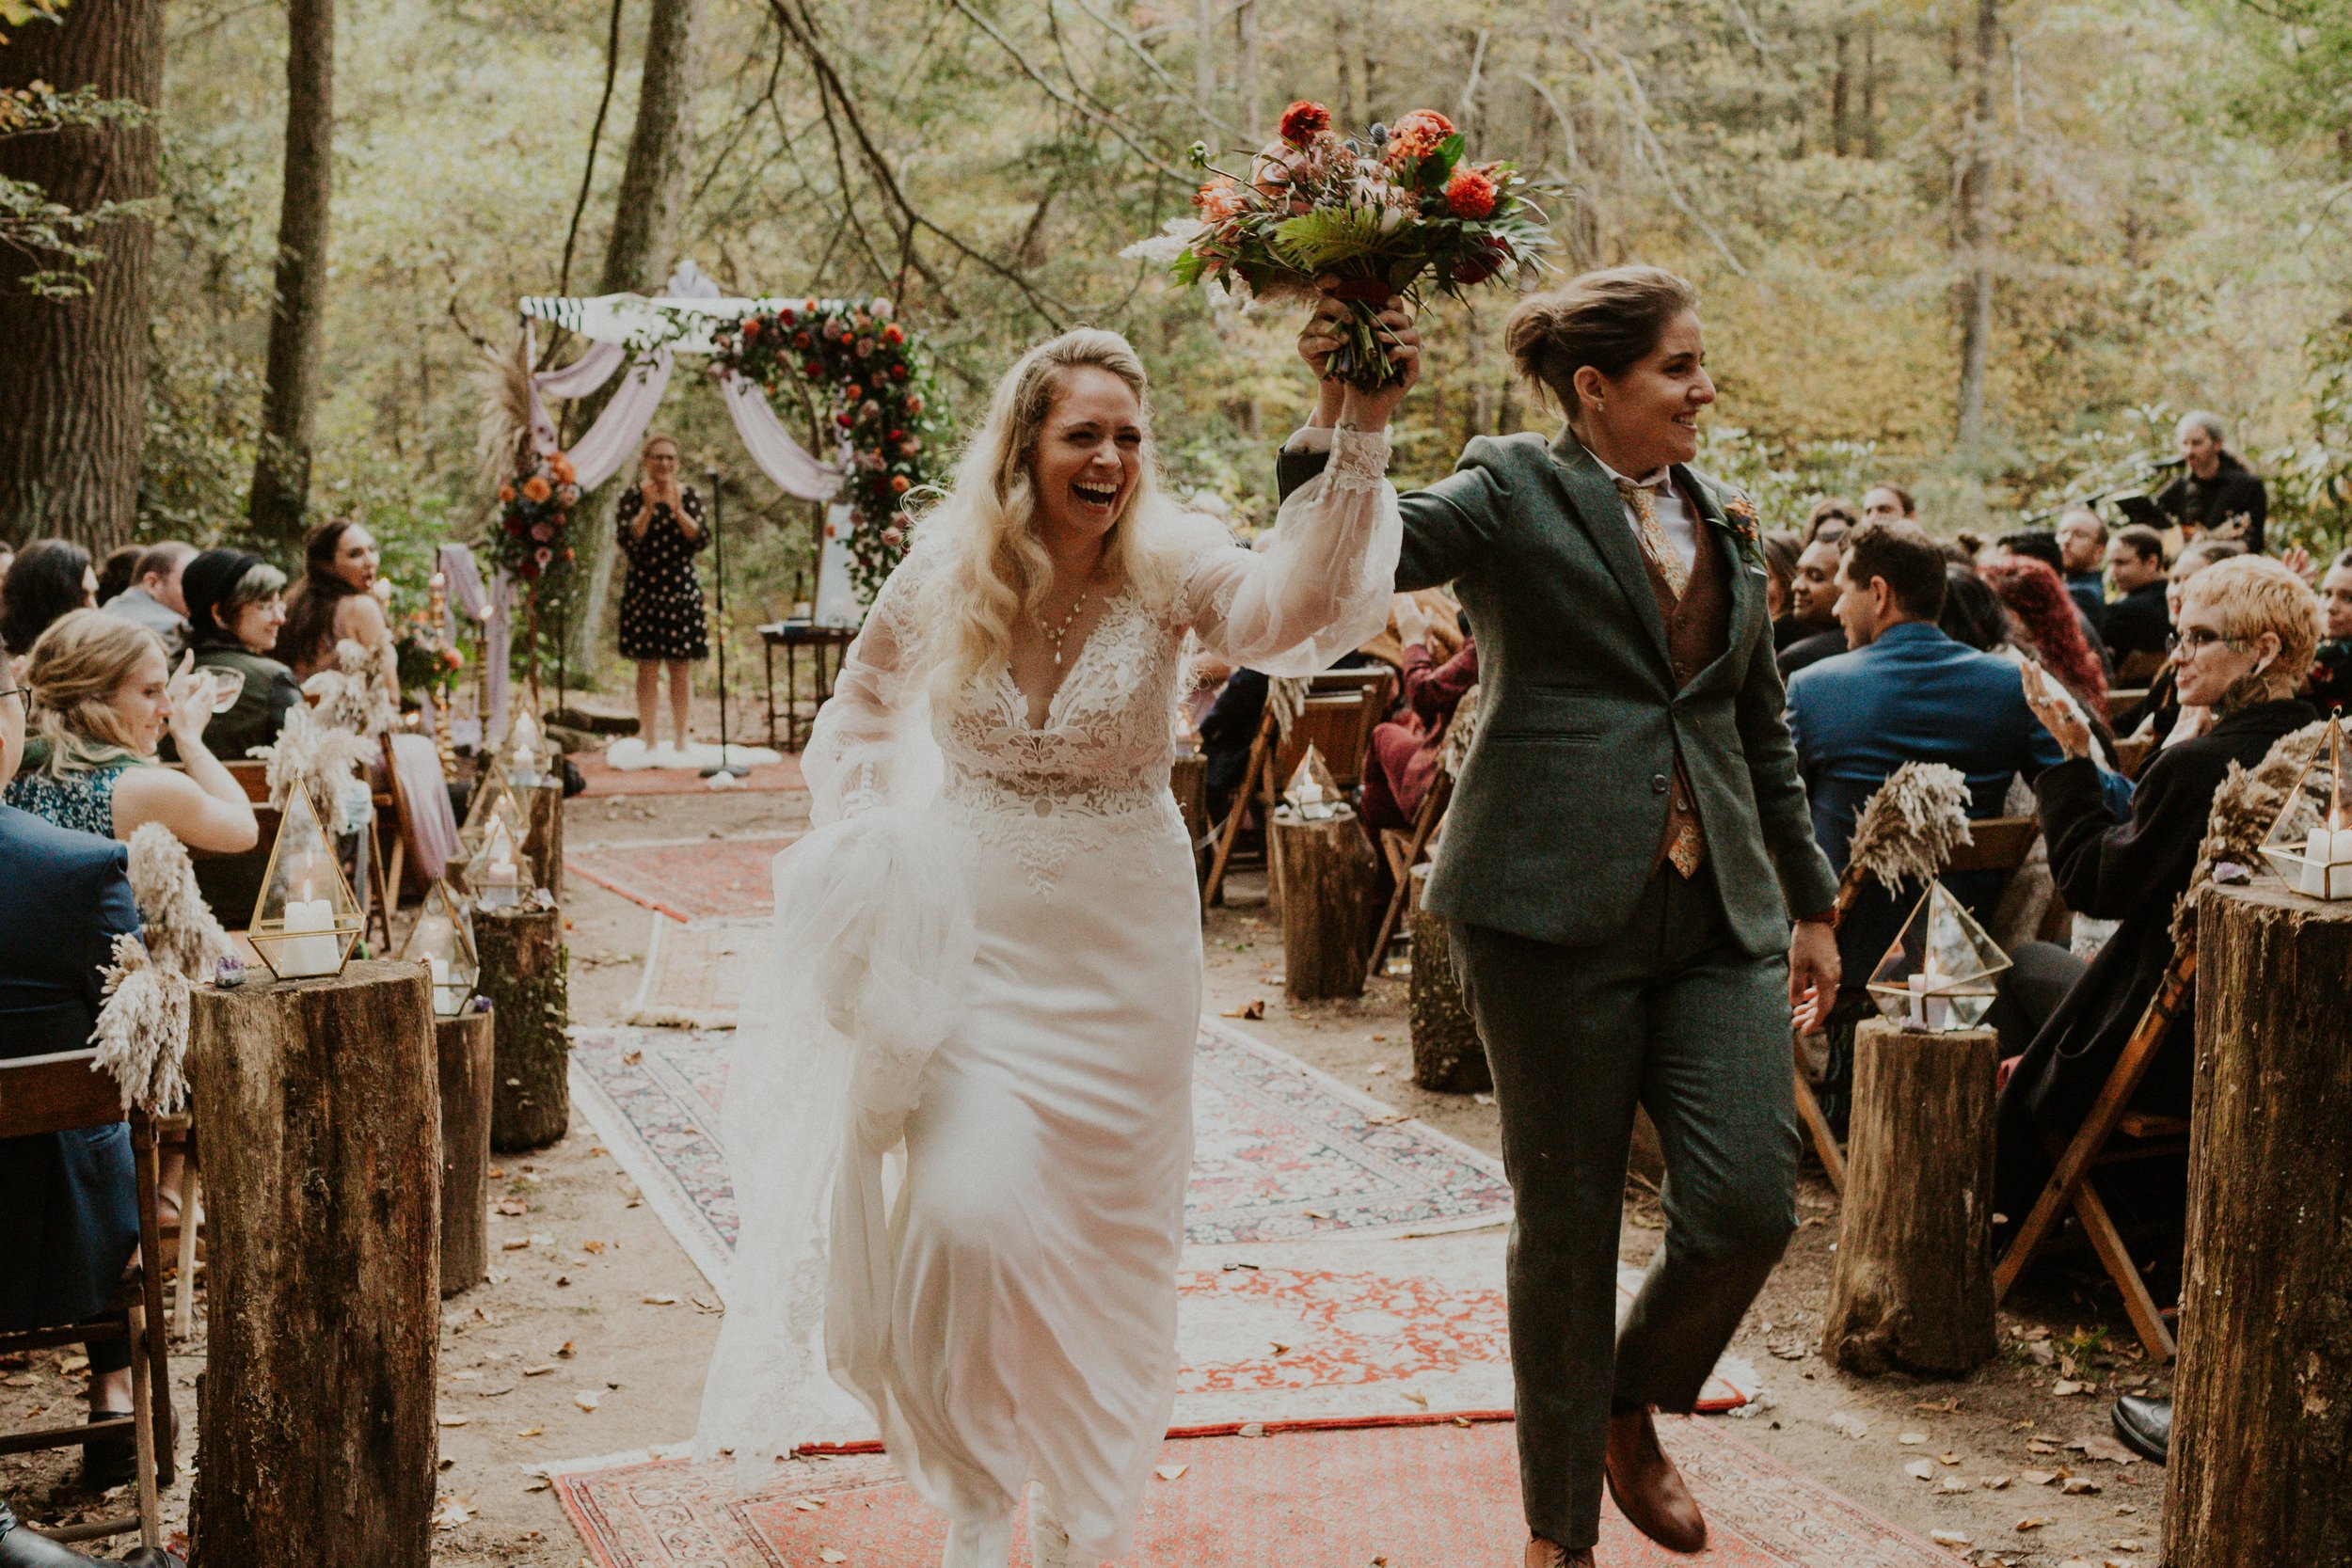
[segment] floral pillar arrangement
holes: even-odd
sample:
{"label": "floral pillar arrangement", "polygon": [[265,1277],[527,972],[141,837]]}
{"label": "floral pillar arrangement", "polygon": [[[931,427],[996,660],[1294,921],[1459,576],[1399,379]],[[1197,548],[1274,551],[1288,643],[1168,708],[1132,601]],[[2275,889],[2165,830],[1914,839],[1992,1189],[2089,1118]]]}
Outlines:
{"label": "floral pillar arrangement", "polygon": [[893,301],[879,297],[864,301],[809,298],[723,323],[712,333],[714,365],[752,380],[774,400],[795,382],[807,387],[847,458],[850,474],[844,497],[850,508],[849,575],[860,593],[870,599],[904,553],[910,527],[903,514],[909,493],[930,483],[941,429],[928,353],[897,318]]}
{"label": "floral pillar arrangement", "polygon": [[497,526],[490,546],[494,561],[519,583],[527,610],[527,669],[533,707],[538,705],[538,591],[541,585],[568,574],[575,554],[568,532],[572,513],[581,498],[571,458],[560,451],[536,456],[530,467],[500,486]]}
{"label": "floral pillar arrangement", "polygon": [[1193,197],[1198,217],[1169,219],[1160,235],[1127,247],[1124,256],[1167,263],[1179,285],[1216,283],[1263,298],[1314,300],[1321,277],[1337,277],[1336,296],[1347,304],[1346,341],[1331,357],[1330,372],[1362,388],[1376,388],[1394,376],[1377,316],[1392,293],[1417,306],[1430,291],[1452,294],[1541,263],[1537,252],[1550,245],[1545,215],[1530,198],[1530,186],[1510,163],[1465,163],[1465,139],[1443,114],[1419,109],[1357,137],[1339,135],[1324,104],[1301,100],[1283,112],[1278,139],[1255,154],[1247,177],[1214,169],[1203,144],[1194,144],[1194,163],[1215,175]]}

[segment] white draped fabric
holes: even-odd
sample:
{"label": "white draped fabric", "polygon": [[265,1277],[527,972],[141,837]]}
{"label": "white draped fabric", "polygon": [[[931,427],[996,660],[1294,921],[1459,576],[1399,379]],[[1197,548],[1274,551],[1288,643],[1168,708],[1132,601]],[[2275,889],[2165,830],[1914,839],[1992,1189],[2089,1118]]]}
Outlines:
{"label": "white draped fabric", "polygon": [[1175,1395],[1176,1276],[1191,1146],[1191,1059],[1201,995],[1200,929],[1190,847],[1168,787],[1175,699],[1187,635],[1233,662],[1277,673],[1310,674],[1383,628],[1402,532],[1383,437],[1343,433],[1326,473],[1284,503],[1269,548],[1251,553],[1206,520],[1146,519],[1159,546],[1152,578],[1116,589],[1038,724],[1007,668],[985,672],[933,711],[923,586],[943,556],[922,549],[889,578],[803,753],[816,830],[775,861],[775,924],[730,1071],[723,1132],[742,1221],[697,1441],[704,1455],[731,1450],[747,1487],[769,1479],[773,1456],[856,1432],[861,1405],[910,1482],[953,1521],[947,1568],[1006,1568],[1014,1507],[1033,1477],[1077,1564],[1124,1556]]}
{"label": "white draped fabric", "polygon": [[[530,379],[530,420],[533,446],[542,455],[557,451],[560,437],[545,401],[577,399],[599,389],[626,361],[628,378],[569,452],[580,488],[591,491],[621,469],[636,452],[667,388],[677,353],[712,353],[711,326],[779,302],[722,298],[717,286],[690,262],[680,263],[661,299],[622,293],[587,299],[528,297],[522,301],[526,359],[537,358],[532,319],[550,320],[591,340],[591,346],[577,361],[557,370],[533,373]],[[787,495],[814,501],[828,501],[845,482],[842,471],[811,456],[786,431],[758,386],[722,370],[720,386],[736,427],[759,469]]]}
{"label": "white draped fabric", "polygon": [[491,584],[486,586],[471,548],[464,545],[445,544],[437,552],[436,570],[443,575],[450,619],[442,632],[454,645],[461,630],[455,617],[460,611],[483,629],[486,712],[483,716],[482,744],[489,745],[504,736],[510,696],[509,657],[512,633],[511,609],[515,596],[513,581],[501,568]]}

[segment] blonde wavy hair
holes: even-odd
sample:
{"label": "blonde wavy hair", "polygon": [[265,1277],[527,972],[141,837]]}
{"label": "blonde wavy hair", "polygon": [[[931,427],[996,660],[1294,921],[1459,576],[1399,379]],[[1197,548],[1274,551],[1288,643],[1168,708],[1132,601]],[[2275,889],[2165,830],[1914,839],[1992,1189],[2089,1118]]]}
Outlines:
{"label": "blonde wavy hair", "polygon": [[45,768],[53,775],[94,769],[119,762],[152,763],[153,755],[140,751],[119,713],[112,705],[115,695],[150,655],[169,665],[163,645],[151,631],[120,616],[83,608],[60,617],[36,640],[26,663],[24,680],[32,694],[36,731],[51,747]]}
{"label": "blonde wavy hair", "polygon": [[1143,436],[1137,483],[1105,539],[1104,565],[1112,585],[1133,585],[1155,605],[1173,593],[1185,542],[1212,523],[1183,515],[1161,485],[1145,366],[1126,339],[1106,329],[1076,328],[1030,348],[996,384],[984,419],[959,456],[951,487],[916,518],[917,548],[930,558],[918,602],[927,637],[935,641],[931,695],[947,704],[974,679],[1009,660],[1016,617],[1035,610],[1051,583],[1052,562],[1038,533],[1032,467],[1039,442],[1069,372],[1093,367],[1116,376],[1133,391],[1140,406]]}
{"label": "blonde wavy hair", "polygon": [[2258,679],[2270,701],[2293,696],[2309,671],[2324,626],[2317,595],[2302,579],[2277,560],[2240,553],[2198,571],[2180,590],[2183,606],[2210,603],[2228,636],[2252,641],[2267,630],[2280,639],[2280,653]]}

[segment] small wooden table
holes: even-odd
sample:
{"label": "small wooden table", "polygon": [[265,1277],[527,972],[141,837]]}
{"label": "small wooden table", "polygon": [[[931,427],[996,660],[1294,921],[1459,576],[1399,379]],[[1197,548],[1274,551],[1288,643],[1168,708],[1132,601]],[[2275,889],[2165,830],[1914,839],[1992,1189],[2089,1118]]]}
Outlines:
{"label": "small wooden table", "polygon": [[[817,711],[830,696],[849,648],[858,632],[856,627],[818,626],[803,622],[789,621],[760,626],[767,696],[768,744],[773,748],[798,752],[805,743]],[[800,654],[804,648],[811,654],[813,691],[803,718],[803,702],[798,676]],[[785,697],[780,708],[777,698],[774,656],[780,646],[785,652]],[[780,742],[777,722],[780,712],[784,720],[783,736]]]}

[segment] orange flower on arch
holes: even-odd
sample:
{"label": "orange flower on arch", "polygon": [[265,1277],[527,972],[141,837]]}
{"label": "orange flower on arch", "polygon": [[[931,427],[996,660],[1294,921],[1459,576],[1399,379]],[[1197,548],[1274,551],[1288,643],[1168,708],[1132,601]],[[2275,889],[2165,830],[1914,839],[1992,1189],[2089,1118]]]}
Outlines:
{"label": "orange flower on arch", "polygon": [[526,480],[522,487],[522,493],[526,499],[534,503],[542,503],[548,499],[553,491],[547,478],[534,474]]}

